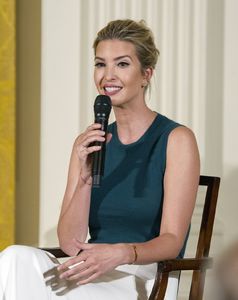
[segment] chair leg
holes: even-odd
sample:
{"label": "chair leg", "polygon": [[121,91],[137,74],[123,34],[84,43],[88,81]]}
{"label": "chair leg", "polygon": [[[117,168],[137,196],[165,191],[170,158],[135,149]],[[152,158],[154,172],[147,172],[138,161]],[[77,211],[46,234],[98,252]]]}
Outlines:
{"label": "chair leg", "polygon": [[149,300],[162,300],[164,299],[167,287],[168,280],[169,274],[169,272],[163,272],[160,270],[160,266],[158,266],[158,269],[156,277],[151,294],[150,295]]}
{"label": "chair leg", "polygon": [[192,283],[189,298],[189,300],[202,300],[203,298],[203,293],[205,281],[205,278],[206,270],[201,270],[203,271],[195,271],[193,272]]}

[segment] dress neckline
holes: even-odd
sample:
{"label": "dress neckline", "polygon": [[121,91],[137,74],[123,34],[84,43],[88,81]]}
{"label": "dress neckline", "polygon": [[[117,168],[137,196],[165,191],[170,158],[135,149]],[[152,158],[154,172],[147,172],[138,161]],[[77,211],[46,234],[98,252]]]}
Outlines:
{"label": "dress neckline", "polygon": [[157,128],[157,123],[159,122],[160,118],[161,115],[158,112],[157,114],[150,126],[147,129],[142,135],[141,137],[140,137],[134,142],[127,144],[122,143],[119,138],[118,136],[117,125],[116,120],[114,123],[113,130],[112,135],[113,133],[113,138],[120,147],[127,148],[134,146],[144,141],[147,136],[151,133],[156,126]]}

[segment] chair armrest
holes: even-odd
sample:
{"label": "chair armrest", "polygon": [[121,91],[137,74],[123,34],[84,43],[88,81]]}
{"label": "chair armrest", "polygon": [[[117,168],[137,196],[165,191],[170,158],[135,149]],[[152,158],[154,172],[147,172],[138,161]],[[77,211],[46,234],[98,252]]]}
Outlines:
{"label": "chair armrest", "polygon": [[209,257],[206,257],[202,258],[191,258],[175,259],[162,261],[158,263],[158,271],[161,272],[168,272],[180,270],[199,270],[211,268],[213,264],[213,259]]}
{"label": "chair armrest", "polygon": [[52,254],[57,258],[64,257],[69,257],[69,255],[68,255],[64,252],[58,247],[53,247],[55,248],[40,248],[41,250],[46,251]]}
{"label": "chair armrest", "polygon": [[169,272],[174,271],[190,270],[194,270],[196,271],[200,270],[202,271],[212,267],[213,262],[212,258],[208,257],[203,257],[205,258],[191,258],[175,259],[158,262],[158,267],[156,276],[154,284],[150,295],[149,300],[163,300],[166,292],[169,274]]}

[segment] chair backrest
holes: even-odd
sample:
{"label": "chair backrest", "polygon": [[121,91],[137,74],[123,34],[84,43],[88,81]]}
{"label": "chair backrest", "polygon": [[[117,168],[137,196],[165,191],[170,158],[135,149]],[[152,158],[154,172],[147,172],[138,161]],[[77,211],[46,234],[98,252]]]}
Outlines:
{"label": "chair backrest", "polygon": [[[202,216],[198,241],[196,255],[196,259],[204,258],[209,256],[212,235],[215,216],[217,201],[220,182],[220,177],[206,176],[201,175],[199,185],[207,187],[205,198],[204,206]],[[204,287],[206,268],[203,272],[194,270],[191,285],[190,294],[190,298],[195,299],[197,295],[198,291],[203,291]]]}

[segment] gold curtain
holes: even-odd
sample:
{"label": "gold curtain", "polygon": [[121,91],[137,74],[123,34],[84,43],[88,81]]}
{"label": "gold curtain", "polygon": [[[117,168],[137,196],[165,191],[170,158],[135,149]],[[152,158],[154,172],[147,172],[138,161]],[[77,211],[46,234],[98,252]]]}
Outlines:
{"label": "gold curtain", "polygon": [[13,243],[14,241],[14,223],[15,215],[14,211],[15,207],[15,0],[0,0],[0,250]]}

